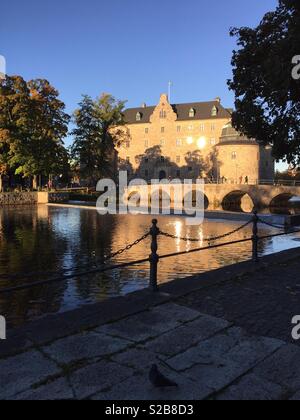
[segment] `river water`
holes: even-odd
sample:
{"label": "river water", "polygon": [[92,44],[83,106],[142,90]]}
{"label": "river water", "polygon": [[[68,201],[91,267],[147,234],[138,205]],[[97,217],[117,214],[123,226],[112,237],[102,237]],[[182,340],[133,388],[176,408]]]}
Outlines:
{"label": "river water", "polygon": [[[144,234],[150,228],[152,217],[147,215],[135,216],[127,215],[101,216],[93,209],[70,208],[39,206],[38,208],[22,207],[0,209],[0,289],[54,277],[59,273],[72,274],[75,268],[92,268],[103,256],[122,248]],[[6,295],[0,295],[0,314],[7,318],[9,325],[16,326],[46,314],[67,311],[75,308],[132,292],[147,287],[149,279],[149,263],[127,268],[106,273],[80,277],[75,279],[36,287]],[[164,260],[159,263],[159,282],[161,283],[207,271],[249,259],[251,255],[251,242],[231,246]],[[159,216],[158,221],[161,229],[177,236],[199,238],[197,243],[185,242],[159,237],[159,254],[183,251],[205,246],[203,238],[220,235],[234,229],[244,222],[206,220],[202,226],[187,226],[183,217],[175,216]],[[270,239],[260,243],[260,253],[264,255],[299,246],[300,236],[295,234],[290,236]],[[113,263],[119,263],[146,258],[150,252],[150,237],[131,250],[115,258]],[[251,237],[251,225],[245,229],[226,240],[236,240]],[[260,234],[278,233],[272,229],[260,227]]]}

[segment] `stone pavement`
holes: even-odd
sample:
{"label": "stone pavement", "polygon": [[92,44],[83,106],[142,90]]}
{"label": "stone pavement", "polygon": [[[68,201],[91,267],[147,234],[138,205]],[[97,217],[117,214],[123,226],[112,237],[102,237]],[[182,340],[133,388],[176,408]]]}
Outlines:
{"label": "stone pavement", "polygon": [[[113,322],[42,345],[37,344],[20,354],[0,359],[0,398],[12,400],[79,399],[108,400],[190,400],[213,399],[219,400],[242,399],[251,400],[300,399],[300,351],[298,347],[277,339],[254,336],[222,319],[202,314],[197,310],[171,302],[167,302]],[[148,379],[149,368],[154,363],[158,364],[161,371],[179,384],[178,389],[157,390],[152,387]]]}
{"label": "stone pavement", "polygon": [[300,341],[293,341],[291,333],[292,328],[291,321],[295,315],[300,315],[300,257],[294,260],[280,262],[267,267],[261,266],[259,271],[255,273],[247,273],[216,284],[212,284],[203,289],[198,290],[179,298],[178,303],[198,310],[203,313],[225,319],[246,330],[248,333],[276,338],[295,344],[300,345]]}

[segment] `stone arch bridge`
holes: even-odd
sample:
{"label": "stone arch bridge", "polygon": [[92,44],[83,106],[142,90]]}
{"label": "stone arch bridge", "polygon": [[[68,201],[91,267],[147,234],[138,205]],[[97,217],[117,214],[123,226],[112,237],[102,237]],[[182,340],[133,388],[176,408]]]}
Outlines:
{"label": "stone arch bridge", "polygon": [[[286,206],[291,198],[295,196],[300,196],[300,186],[286,186],[264,185],[243,185],[221,184],[207,184],[203,186],[205,202],[205,206],[207,210],[228,210],[242,207],[243,201],[247,200],[251,207],[262,208]],[[149,199],[149,203],[151,203],[151,196],[156,193],[160,192],[162,200],[170,200],[172,206],[176,206],[176,199],[171,185],[149,185],[147,186],[132,186],[127,189],[126,193],[127,197],[137,194],[147,194]],[[197,187],[193,185],[191,190],[195,191]]]}

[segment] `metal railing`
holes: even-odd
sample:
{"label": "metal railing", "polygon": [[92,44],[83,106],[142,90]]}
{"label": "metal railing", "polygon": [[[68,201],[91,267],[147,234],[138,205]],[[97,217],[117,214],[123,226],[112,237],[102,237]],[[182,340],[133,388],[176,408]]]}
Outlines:
{"label": "metal railing", "polygon": [[[65,281],[72,279],[129,267],[140,265],[149,262],[150,264],[150,270],[149,287],[154,292],[159,291],[158,272],[158,266],[160,261],[166,259],[209,250],[250,242],[252,243],[252,261],[256,263],[259,261],[259,251],[258,246],[260,241],[277,237],[300,233],[300,230],[290,229],[285,226],[273,224],[259,217],[257,212],[255,211],[249,221],[229,232],[218,236],[203,238],[205,239],[181,237],[159,230],[157,219],[152,220],[152,225],[149,231],[132,243],[117,251],[106,256],[99,262],[100,266],[94,261],[84,271],[82,266],[72,270],[77,272],[67,275],[59,275],[49,279],[13,286],[8,288],[0,289],[0,296],[3,295],[53,283]],[[158,238],[161,236],[171,239],[189,242],[204,242],[209,244],[206,246],[184,251],[161,255],[158,254]],[[151,252],[150,257],[134,261],[106,266],[112,259],[128,251],[148,238],[151,237]],[[248,238],[215,244],[212,243],[231,236],[241,231],[252,224],[252,236]],[[259,223],[273,228],[284,231],[277,234],[259,236]],[[16,280],[22,277],[32,277],[42,273],[30,273],[26,275],[3,276],[6,279]],[[97,266],[94,268],[90,268],[92,264]],[[68,272],[68,269],[63,272]]]}

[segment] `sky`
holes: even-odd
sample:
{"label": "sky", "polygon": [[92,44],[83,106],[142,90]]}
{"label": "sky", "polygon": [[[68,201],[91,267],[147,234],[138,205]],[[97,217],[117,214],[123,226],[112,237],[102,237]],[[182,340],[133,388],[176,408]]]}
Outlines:
{"label": "sky", "polygon": [[16,0],[3,2],[0,11],[0,54],[6,57],[8,75],[19,74],[28,80],[34,78],[46,78],[58,89],[69,113],[73,113],[83,93],[95,97],[104,92],[110,93],[119,99],[128,100],[127,107],[139,106],[143,103],[150,105],[158,103],[160,94],[168,91],[168,82],[173,81],[171,101],[177,103],[212,100],[219,95],[224,106],[233,107],[233,93],[228,91],[226,82],[231,76],[231,57],[237,41],[229,36],[229,28],[236,26],[256,26],[265,13],[276,8],[278,0],[229,0],[225,1],[191,0],[187,1],[171,0],[87,0],[83,1],[59,0],[44,1],[38,0]]}

